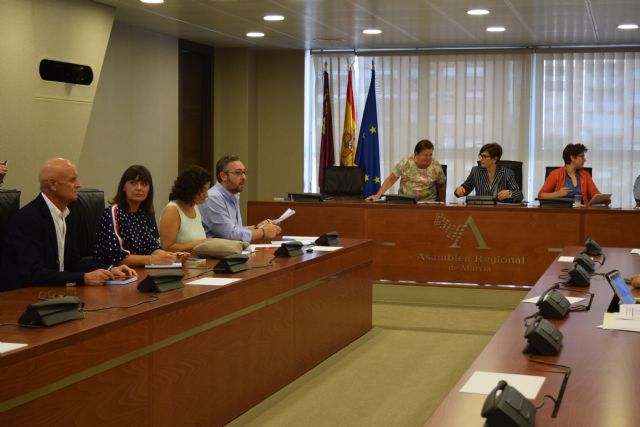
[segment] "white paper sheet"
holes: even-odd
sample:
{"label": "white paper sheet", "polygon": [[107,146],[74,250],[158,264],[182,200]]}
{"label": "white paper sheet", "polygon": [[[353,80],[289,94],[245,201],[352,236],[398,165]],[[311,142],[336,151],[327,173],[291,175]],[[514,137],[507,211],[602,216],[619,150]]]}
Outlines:
{"label": "white paper sheet", "polygon": [[314,243],[318,236],[283,236],[282,239],[284,241],[299,241],[305,245],[311,244]]}
{"label": "white paper sheet", "polygon": [[492,372],[476,371],[472,375],[459,391],[465,393],[489,394],[496,386],[500,380],[504,380],[519,391],[528,399],[535,399],[546,378],[545,377],[514,374]]}
{"label": "white paper sheet", "polygon": [[132,283],[137,282],[138,278],[138,277],[135,276],[133,277],[122,279],[115,279],[109,280],[104,283],[107,285],[124,285]]}
{"label": "white paper sheet", "polygon": [[[586,298],[576,297],[571,297],[569,296],[565,298],[572,304],[586,300],[584,299]],[[527,303],[532,303],[536,304],[539,299],[539,296],[538,296],[527,299],[521,301]]]}
{"label": "white paper sheet", "polygon": [[201,278],[188,283],[188,285],[194,285],[217,286],[224,286],[236,282],[242,279],[236,278],[226,278],[208,277],[204,277],[206,278]]}
{"label": "white paper sheet", "polygon": [[561,256],[556,260],[559,262],[573,262],[573,261],[575,257],[571,256]]}
{"label": "white paper sheet", "polygon": [[640,332],[640,319],[636,319],[628,320],[618,318],[619,313],[604,313],[603,325],[598,326],[603,329],[614,330],[620,330],[636,332]]}
{"label": "white paper sheet", "polygon": [[280,223],[296,213],[295,211],[289,208],[288,208],[280,217],[272,222],[275,224],[280,224]]}
{"label": "white paper sheet", "polygon": [[640,255],[640,249],[636,248],[632,249],[631,249],[630,253],[634,253]]}
{"label": "white paper sheet", "polygon": [[617,318],[622,319],[628,320],[635,319],[640,319],[640,304],[620,304],[619,307],[620,310],[618,314]]}
{"label": "white paper sheet", "polygon": [[0,342],[0,354],[1,354],[21,348],[27,346],[27,344],[17,343]]}
{"label": "white paper sheet", "polygon": [[174,262],[176,263],[169,264],[163,265],[165,264],[153,264],[145,265],[145,269],[181,269],[183,265],[179,262]]}
{"label": "white paper sheet", "polygon": [[331,252],[340,249],[342,249],[342,247],[334,246],[311,246],[310,249],[314,250],[312,251],[325,252]]}

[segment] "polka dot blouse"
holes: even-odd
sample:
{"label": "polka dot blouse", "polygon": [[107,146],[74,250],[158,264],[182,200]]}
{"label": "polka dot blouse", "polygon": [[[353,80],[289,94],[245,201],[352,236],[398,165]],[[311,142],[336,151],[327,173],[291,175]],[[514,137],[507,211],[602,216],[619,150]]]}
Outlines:
{"label": "polka dot blouse", "polygon": [[134,213],[126,212],[116,204],[105,209],[97,227],[95,253],[94,251],[95,261],[105,264],[117,264],[130,254],[141,255],[149,255],[160,247],[159,236],[155,218],[149,216],[140,210]]}

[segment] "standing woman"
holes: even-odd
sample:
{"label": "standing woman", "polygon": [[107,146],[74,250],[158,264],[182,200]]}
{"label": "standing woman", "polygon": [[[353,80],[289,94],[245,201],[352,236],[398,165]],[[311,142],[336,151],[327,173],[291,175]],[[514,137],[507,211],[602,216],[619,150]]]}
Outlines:
{"label": "standing woman", "polygon": [[516,181],[512,170],[503,166],[497,164],[502,155],[502,149],[500,145],[496,143],[491,143],[483,145],[479,152],[480,166],[474,166],[464,183],[456,189],[454,193],[456,197],[462,197],[468,195],[475,189],[476,196],[492,196],[502,202],[512,202],[517,203],[522,201],[523,197],[522,193]]}
{"label": "standing woman", "polygon": [[167,252],[160,248],[158,231],[154,217],[153,198],[153,186],[151,174],[146,167],[139,165],[133,165],[128,168],[121,177],[115,197],[111,200],[112,205],[105,209],[97,227],[95,255],[96,261],[106,264],[117,265],[140,266],[151,264],[170,264],[176,261],[177,257],[175,253]]}
{"label": "standing woman", "polygon": [[372,201],[379,198],[400,179],[400,185],[399,194],[416,198],[417,200],[436,201],[436,200],[444,202],[445,198],[445,186],[446,178],[439,162],[433,158],[434,144],[430,141],[425,139],[418,142],[414,149],[414,155],[406,157],[394,166],[391,174],[384,180],[379,191],[374,195],[368,197],[365,201]]}
{"label": "standing woman", "polygon": [[[586,162],[585,153],[589,150],[582,144],[568,144],[563,151],[564,166],[558,168],[552,171],[546,179],[538,194],[538,198],[557,198],[566,197],[571,198],[580,197],[583,205],[587,206],[589,202],[595,195],[600,193],[592,179],[591,175],[583,168]],[[604,203],[610,204],[610,199]]]}
{"label": "standing woman", "polygon": [[197,205],[201,204],[206,200],[211,181],[211,176],[205,169],[199,166],[191,166],[176,178],[170,194],[170,201],[163,210],[160,222],[160,239],[162,249],[173,251],[186,251],[190,252],[198,245],[206,240],[205,230],[202,224],[200,212]]}

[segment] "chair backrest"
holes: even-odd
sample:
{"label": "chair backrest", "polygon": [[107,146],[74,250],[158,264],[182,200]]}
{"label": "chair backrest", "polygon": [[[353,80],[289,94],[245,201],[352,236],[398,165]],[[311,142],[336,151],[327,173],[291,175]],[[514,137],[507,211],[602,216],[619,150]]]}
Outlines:
{"label": "chair backrest", "polygon": [[[445,176],[445,185],[446,186],[447,171],[447,165],[445,164],[441,164],[442,169]],[[436,185],[436,195],[438,201],[439,199],[438,188]],[[445,189],[447,188],[445,187]]]}
{"label": "chair backrest", "polygon": [[351,198],[363,198],[364,190],[364,170],[359,167],[330,166],[325,169],[324,180],[323,195]]}
{"label": "chair backrest", "polygon": [[81,256],[86,257],[92,256],[94,247],[97,224],[103,213],[105,207],[104,194],[102,190],[82,188],[78,190],[78,199],[69,205],[70,215],[70,221],[76,228],[77,245]]}
{"label": "chair backrest", "polygon": [[3,246],[4,236],[8,224],[13,215],[20,209],[20,198],[21,192],[17,190],[0,190],[0,254]]}
{"label": "chair backrest", "polygon": [[[559,168],[558,166],[546,166],[545,169],[545,181],[546,179],[552,171]],[[583,167],[584,170],[589,173],[590,176],[592,176],[592,168],[590,167]]]}
{"label": "chair backrest", "polygon": [[[522,165],[522,161],[504,160],[499,160],[496,164],[510,169],[513,171],[515,180],[518,186],[521,191],[523,190]],[[476,163],[480,166],[480,160]]]}

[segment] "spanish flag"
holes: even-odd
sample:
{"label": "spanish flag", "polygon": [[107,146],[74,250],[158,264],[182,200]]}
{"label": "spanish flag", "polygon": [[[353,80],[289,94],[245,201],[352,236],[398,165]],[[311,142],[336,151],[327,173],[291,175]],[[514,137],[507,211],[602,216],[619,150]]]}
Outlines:
{"label": "spanish flag", "polygon": [[324,66],[323,81],[324,85],[323,92],[323,115],[320,158],[319,171],[319,187],[322,194],[324,187],[324,177],[325,169],[329,166],[333,166],[335,162],[334,153],[332,118],[332,113],[331,100],[329,88],[329,78],[327,70],[327,64],[325,61]]}
{"label": "spanish flag", "polygon": [[345,116],[340,159],[340,166],[354,166],[354,159],[356,151],[356,117],[354,97],[352,87],[352,67],[350,65],[348,75],[348,82],[346,100]]}

